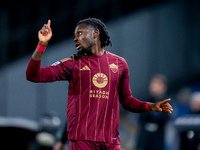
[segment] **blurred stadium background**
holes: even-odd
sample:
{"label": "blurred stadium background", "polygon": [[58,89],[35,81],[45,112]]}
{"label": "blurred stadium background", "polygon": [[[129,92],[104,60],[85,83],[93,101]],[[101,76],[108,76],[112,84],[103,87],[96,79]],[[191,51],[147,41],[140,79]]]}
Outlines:
{"label": "blurred stadium background", "polygon": [[[52,24],[53,37],[43,57],[42,66],[46,66],[51,64],[58,60],[69,57],[76,52],[73,39],[74,29],[79,20],[89,17],[95,17],[101,19],[107,25],[113,46],[104,48],[107,50],[124,57],[129,65],[130,73],[130,82],[133,95],[139,99],[147,101],[149,79],[155,74],[159,73],[163,74],[168,78],[169,82],[168,94],[172,99],[172,103],[175,109],[177,105],[177,93],[186,86],[191,92],[200,91],[200,24],[200,0],[139,0],[141,1],[129,0],[61,0],[53,1],[37,0],[31,1],[20,0],[15,2],[5,1],[0,5],[0,128],[18,128],[30,131],[29,138],[33,137],[43,127],[42,120],[47,115],[51,121],[47,123],[52,125],[52,131],[56,126],[59,132],[65,124],[68,82],[61,82],[37,84],[28,82],[25,77],[25,71],[32,53],[36,47],[38,40],[37,33],[46,21],[51,18]],[[120,130],[122,143],[122,147],[127,150],[134,149],[137,141],[137,129],[139,125],[137,121],[138,115],[129,113],[122,110]],[[176,140],[175,135],[171,137],[166,134],[166,149],[178,149],[179,140]],[[0,140],[12,142],[17,141],[8,137],[15,133],[11,130],[3,130]],[[167,132],[170,133],[176,130],[171,124]],[[176,108],[170,124],[176,117]],[[53,135],[60,133],[53,131]],[[25,146],[25,150],[29,146]],[[20,142],[18,140],[15,144]]]}

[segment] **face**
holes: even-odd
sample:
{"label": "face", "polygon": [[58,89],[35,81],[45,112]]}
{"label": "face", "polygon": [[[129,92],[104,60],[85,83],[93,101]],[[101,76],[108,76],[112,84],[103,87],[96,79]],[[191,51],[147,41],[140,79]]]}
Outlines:
{"label": "face", "polygon": [[94,28],[91,27],[84,24],[81,24],[77,26],[75,30],[74,36],[75,36],[74,40],[75,42],[75,46],[77,50],[83,50],[90,51],[92,47],[93,46],[95,45],[95,41],[94,32],[95,32]]}
{"label": "face", "polygon": [[199,112],[200,110],[200,102],[198,100],[192,99],[191,103],[191,107],[190,105],[192,112]]}
{"label": "face", "polygon": [[166,92],[166,86],[162,80],[155,78],[151,80],[149,87],[150,94],[153,96],[160,96]]}

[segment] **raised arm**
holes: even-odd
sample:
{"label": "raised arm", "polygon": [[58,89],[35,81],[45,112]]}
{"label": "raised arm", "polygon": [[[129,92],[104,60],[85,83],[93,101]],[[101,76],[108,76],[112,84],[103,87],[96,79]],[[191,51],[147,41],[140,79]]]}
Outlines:
{"label": "raised arm", "polygon": [[71,72],[73,63],[72,59],[66,59],[59,61],[55,64],[54,65],[41,68],[41,62],[42,56],[47,45],[52,36],[52,31],[50,27],[52,21],[48,20],[48,24],[44,24],[44,25],[38,33],[39,42],[37,47],[32,55],[32,56],[29,62],[26,72],[26,76],[27,80],[35,82],[52,82],[58,80],[69,80],[71,76]]}
{"label": "raised arm", "polygon": [[[51,73],[49,69],[48,68],[44,68],[43,70],[40,69],[41,65],[41,62],[42,56],[47,45],[52,36],[52,32],[50,26],[51,22],[52,21],[48,20],[48,24],[44,24],[40,31],[38,33],[39,42],[37,47],[32,55],[32,56],[29,62],[26,72],[26,76],[27,80],[34,81],[34,82],[38,82],[42,80],[42,77],[40,76],[40,72],[44,72],[48,75],[50,76]],[[50,78],[49,80],[51,80]]]}

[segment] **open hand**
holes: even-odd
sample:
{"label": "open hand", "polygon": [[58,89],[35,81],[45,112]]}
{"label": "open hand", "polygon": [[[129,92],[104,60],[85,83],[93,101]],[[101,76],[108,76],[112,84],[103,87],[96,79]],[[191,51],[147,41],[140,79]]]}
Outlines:
{"label": "open hand", "polygon": [[52,31],[50,26],[51,24],[51,19],[50,21],[49,19],[47,24],[44,24],[44,25],[38,33],[39,43],[41,46],[47,46],[48,43],[52,36]]}
{"label": "open hand", "polygon": [[173,110],[171,105],[168,103],[171,99],[170,98],[168,99],[154,103],[151,103],[149,106],[150,110],[151,110],[155,112],[167,112],[171,114]]}

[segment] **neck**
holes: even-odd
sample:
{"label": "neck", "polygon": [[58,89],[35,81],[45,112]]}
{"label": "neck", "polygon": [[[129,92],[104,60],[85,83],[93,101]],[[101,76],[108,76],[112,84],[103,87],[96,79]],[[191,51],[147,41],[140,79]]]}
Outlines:
{"label": "neck", "polygon": [[96,55],[103,55],[104,51],[105,50],[101,47],[100,43],[98,44],[97,44],[92,47],[91,48],[91,54]]}
{"label": "neck", "polygon": [[92,49],[91,52],[92,55],[103,55],[104,53],[104,49],[102,48],[100,49]]}

